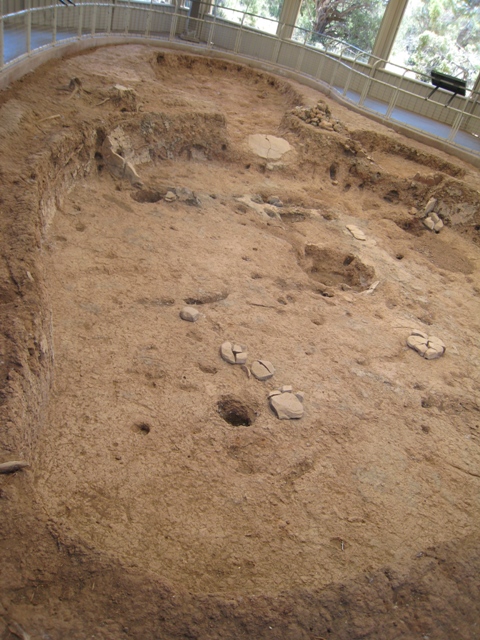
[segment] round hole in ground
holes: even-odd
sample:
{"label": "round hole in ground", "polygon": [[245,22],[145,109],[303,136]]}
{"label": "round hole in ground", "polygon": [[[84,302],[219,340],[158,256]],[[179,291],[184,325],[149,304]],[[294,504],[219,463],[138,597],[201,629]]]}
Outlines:
{"label": "round hole in ground", "polygon": [[224,420],[233,426],[250,426],[253,424],[255,417],[255,412],[243,401],[231,395],[226,395],[221,397],[217,404],[217,411]]}
{"label": "round hole in ground", "polygon": [[131,194],[132,199],[140,203],[156,203],[161,199],[163,195],[160,191],[154,190],[145,189],[141,189],[136,191]]}
{"label": "round hole in ground", "polygon": [[148,423],[144,422],[139,422],[134,425],[134,430],[141,434],[145,435],[149,434],[151,430],[151,427]]}

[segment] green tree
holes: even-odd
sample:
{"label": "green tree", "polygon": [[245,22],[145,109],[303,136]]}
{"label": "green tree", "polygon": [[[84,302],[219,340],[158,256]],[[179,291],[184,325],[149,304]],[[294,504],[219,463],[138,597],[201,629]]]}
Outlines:
{"label": "green tree", "polygon": [[470,86],[480,71],[480,0],[426,0],[421,2],[413,0],[412,9],[403,24],[395,46],[395,50],[404,49],[407,53],[405,65],[427,74],[433,69],[464,78]]}
{"label": "green tree", "polygon": [[386,5],[386,0],[304,0],[297,26],[313,31],[313,41],[326,42],[325,36],[336,38],[346,42],[368,52],[372,50],[375,39]]}

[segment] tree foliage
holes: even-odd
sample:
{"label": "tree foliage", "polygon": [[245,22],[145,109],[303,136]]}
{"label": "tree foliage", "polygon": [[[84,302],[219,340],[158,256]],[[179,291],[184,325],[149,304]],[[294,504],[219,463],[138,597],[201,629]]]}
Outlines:
{"label": "tree foliage", "polygon": [[386,4],[386,0],[304,0],[297,25],[304,29],[311,29],[314,34],[313,41],[326,42],[325,36],[338,39],[353,45],[367,52],[371,51],[379,28]]}
{"label": "tree foliage", "polygon": [[396,50],[405,50],[407,54],[405,61],[406,65],[427,74],[433,69],[464,78],[471,87],[480,70],[480,0],[428,0],[424,1],[412,0],[412,9],[403,24],[395,46]]}

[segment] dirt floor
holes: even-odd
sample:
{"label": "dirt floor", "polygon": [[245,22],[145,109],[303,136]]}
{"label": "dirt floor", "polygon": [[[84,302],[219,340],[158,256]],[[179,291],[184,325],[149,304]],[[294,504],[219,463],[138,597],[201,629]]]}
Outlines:
{"label": "dirt floor", "polygon": [[[480,395],[479,390],[480,270],[480,171],[363,118],[313,90],[240,65],[140,46],[104,48],[44,66],[0,95],[1,353],[1,407],[0,462],[26,461],[30,467],[0,477],[0,639],[286,639],[478,639],[480,635]],[[285,384],[303,393],[304,416],[298,420],[278,420],[267,395]],[[447,347],[443,357],[428,361],[406,345],[413,329],[441,339]],[[259,156],[250,135],[282,137],[291,149],[278,158]],[[227,364],[219,354],[225,340],[246,346],[247,366]],[[431,197],[444,226],[438,234],[426,228],[422,216]],[[255,359],[271,360],[276,370],[271,380],[259,381],[250,372]],[[186,304],[201,312],[195,324],[179,318]],[[351,224],[363,232],[365,240],[353,237]]]}

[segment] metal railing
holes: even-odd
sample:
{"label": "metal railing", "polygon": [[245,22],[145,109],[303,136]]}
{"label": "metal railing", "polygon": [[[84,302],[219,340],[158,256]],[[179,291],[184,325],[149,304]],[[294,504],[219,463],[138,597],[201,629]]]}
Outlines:
{"label": "metal railing", "polygon": [[[76,6],[66,6],[46,0],[25,0],[23,10],[3,14],[4,0],[0,1],[0,74],[35,54],[69,43],[91,39],[94,47],[96,39],[110,36],[153,40],[163,42],[182,41],[197,48],[231,53],[271,64],[280,70],[292,72],[319,82],[347,102],[387,123],[400,123],[403,128],[420,131],[432,139],[438,139],[450,146],[480,157],[480,105],[478,92],[468,91],[466,97],[457,97],[447,106],[451,95],[441,90],[437,91],[436,100],[426,99],[431,90],[430,77],[410,69],[389,63],[344,42],[289,25],[284,25],[271,18],[261,17],[249,12],[214,6],[202,17],[192,18],[187,8],[179,5],[123,0],[96,2],[77,2]],[[443,132],[428,131],[416,122],[413,114],[434,121]],[[252,25],[260,20],[268,30],[261,30]],[[292,33],[292,38],[283,38],[277,35],[287,32]]]}

